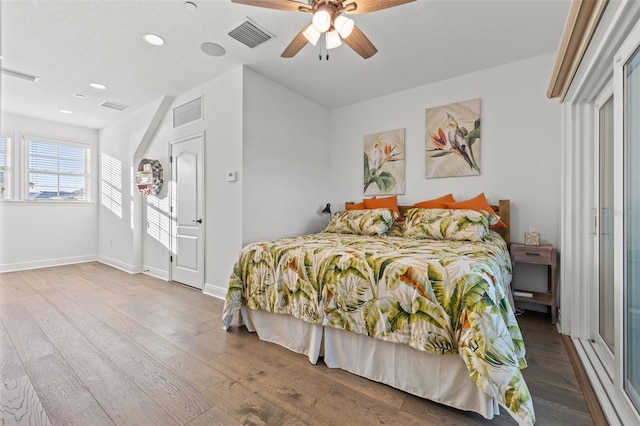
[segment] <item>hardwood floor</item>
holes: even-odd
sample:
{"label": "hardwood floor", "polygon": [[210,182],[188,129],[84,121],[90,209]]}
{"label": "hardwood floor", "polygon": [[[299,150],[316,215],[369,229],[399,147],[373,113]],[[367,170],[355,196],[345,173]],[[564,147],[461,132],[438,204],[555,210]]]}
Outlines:
{"label": "hardwood floor", "polygon": [[[0,274],[0,323],[1,425],[100,425],[105,424],[140,425],[309,425],[340,424],[363,425],[379,424],[394,425],[512,425],[516,423],[506,412],[489,422],[476,414],[458,411],[324,365],[311,365],[306,358],[270,343],[263,342],[245,329],[234,326],[226,333],[221,327],[222,301],[175,283],[169,283],[144,275],[131,275],[99,263],[81,264]],[[527,313],[518,318],[525,338],[529,367],[523,371],[532,395],[539,425],[587,425],[594,424],[562,340],[547,316]]]}

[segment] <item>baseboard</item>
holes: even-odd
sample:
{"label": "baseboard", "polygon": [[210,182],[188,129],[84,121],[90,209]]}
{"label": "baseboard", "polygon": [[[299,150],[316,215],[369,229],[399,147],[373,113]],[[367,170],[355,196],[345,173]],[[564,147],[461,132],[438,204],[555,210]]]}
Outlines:
{"label": "baseboard", "polygon": [[0,265],[0,272],[8,272],[41,268],[66,265],[71,264],[90,262],[98,260],[98,255],[87,255],[85,256],[78,256],[34,261],[5,264]]}
{"label": "baseboard", "polygon": [[143,268],[142,272],[147,275],[166,281],[169,281],[169,273],[168,271],[155,268],[148,266],[143,266]]}
{"label": "baseboard", "polygon": [[143,270],[142,265],[131,265],[123,262],[119,260],[108,257],[103,255],[99,255],[97,260],[102,263],[115,268],[131,274],[141,273]]}
{"label": "baseboard", "polygon": [[225,287],[215,285],[211,284],[205,283],[203,291],[204,294],[224,300],[228,289]]}

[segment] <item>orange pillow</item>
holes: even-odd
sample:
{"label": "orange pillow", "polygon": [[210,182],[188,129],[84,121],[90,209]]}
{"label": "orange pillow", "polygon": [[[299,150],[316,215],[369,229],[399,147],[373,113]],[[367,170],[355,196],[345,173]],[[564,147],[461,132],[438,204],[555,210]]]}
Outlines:
{"label": "orange pillow", "polygon": [[359,203],[347,204],[345,206],[346,210],[362,210],[366,209],[366,207],[364,201],[363,201]]}
{"label": "orange pillow", "polygon": [[[464,201],[449,203],[447,203],[447,208],[452,209],[465,209],[480,210],[485,211],[495,216],[498,216],[492,208],[486,199],[483,192],[475,197]],[[509,228],[501,219],[492,227],[497,228]]]}
{"label": "orange pillow", "polygon": [[449,194],[433,199],[425,201],[422,201],[418,203],[414,204],[414,207],[419,208],[423,208],[427,209],[432,208],[447,208],[447,204],[455,202],[454,196],[450,193]]}
{"label": "orange pillow", "polygon": [[367,209],[384,208],[392,209],[394,211],[398,214],[398,218],[402,216],[397,205],[397,195],[381,198],[363,199],[364,203]]}

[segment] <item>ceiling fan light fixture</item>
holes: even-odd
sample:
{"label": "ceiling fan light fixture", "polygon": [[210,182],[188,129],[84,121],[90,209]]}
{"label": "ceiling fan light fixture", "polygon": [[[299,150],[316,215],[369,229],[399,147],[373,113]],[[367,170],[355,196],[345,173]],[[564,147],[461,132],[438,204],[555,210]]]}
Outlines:
{"label": "ceiling fan light fixture", "polygon": [[354,21],[342,15],[336,18],[334,22],[334,26],[342,38],[345,39],[350,35],[354,27]]}
{"label": "ceiling fan light fixture", "polygon": [[318,32],[323,33],[329,29],[331,25],[331,15],[325,10],[319,10],[314,13],[312,20],[313,25]]}
{"label": "ceiling fan light fixture", "polygon": [[321,34],[314,26],[315,25],[311,24],[303,31],[303,34],[308,41],[310,43],[315,46],[320,38]]}
{"label": "ceiling fan light fixture", "polygon": [[337,30],[333,30],[331,31],[326,33],[326,45],[327,49],[332,49],[341,46],[342,42],[340,36],[340,35]]}

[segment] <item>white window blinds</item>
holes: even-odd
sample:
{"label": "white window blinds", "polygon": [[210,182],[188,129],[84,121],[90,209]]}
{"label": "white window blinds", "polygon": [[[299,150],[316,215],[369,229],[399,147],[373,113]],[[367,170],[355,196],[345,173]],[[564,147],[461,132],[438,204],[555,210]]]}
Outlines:
{"label": "white window blinds", "polygon": [[52,200],[88,200],[87,193],[87,188],[89,180],[88,160],[90,156],[88,147],[67,144],[51,141],[32,139],[27,139],[28,163],[28,199],[33,200],[47,199]]}

